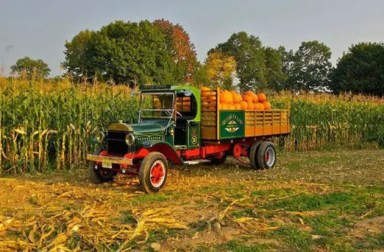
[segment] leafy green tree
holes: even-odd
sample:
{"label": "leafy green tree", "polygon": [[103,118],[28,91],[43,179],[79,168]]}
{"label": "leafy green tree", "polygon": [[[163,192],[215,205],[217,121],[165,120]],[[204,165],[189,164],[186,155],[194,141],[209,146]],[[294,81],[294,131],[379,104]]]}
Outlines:
{"label": "leafy green tree", "polygon": [[85,52],[87,48],[88,43],[92,40],[92,36],[94,36],[96,32],[85,30],[78,33],[70,42],[66,41],[65,45],[66,49],[64,53],[65,53],[65,60],[61,65],[68,70],[66,71],[75,78],[78,79],[82,77],[84,78],[89,75],[87,73],[93,62],[89,62],[89,61],[85,55]]}
{"label": "leafy green tree", "polygon": [[16,73],[20,76],[24,76],[29,79],[34,78],[45,78],[49,76],[50,70],[48,66],[43,60],[39,59],[35,60],[28,57],[25,57],[21,59],[18,59],[14,66],[12,64],[11,69],[12,73]]}
{"label": "leafy green tree", "polygon": [[166,42],[164,34],[155,26],[150,21],[142,21],[138,23],[120,21],[116,21],[101,28],[101,30],[94,32],[84,32],[79,34],[70,42],[66,44],[66,58],[63,65],[67,67],[68,72],[72,73],[78,76],[83,74],[100,80],[118,83],[123,83],[138,82],[140,85],[150,83],[174,84],[179,82],[173,75],[176,66]]}
{"label": "leafy green tree", "polygon": [[202,86],[206,86],[209,81],[208,75],[207,72],[205,65],[198,62],[197,63],[195,69],[194,67],[193,77],[193,81],[191,84],[198,87]]}
{"label": "leafy green tree", "polygon": [[350,47],[348,52],[342,56],[339,60],[332,76],[332,84],[331,88],[337,93],[346,91],[356,93],[361,93],[373,95],[384,96],[384,43],[359,43]]}
{"label": "leafy green tree", "polygon": [[303,42],[297,51],[293,55],[292,51],[284,53],[284,68],[288,77],[287,82],[287,86],[289,89],[300,90],[310,90],[319,87],[328,87],[330,83],[330,76],[332,69],[332,64],[330,63],[331,49],[323,43],[316,41],[311,41]]}
{"label": "leafy green tree", "polygon": [[209,52],[210,53],[214,51],[220,51],[226,54],[235,58],[237,65],[237,77],[239,78],[240,82],[239,86],[241,91],[250,89],[254,90],[259,89],[263,89],[267,87],[266,69],[265,62],[265,53],[261,42],[258,37],[250,36],[245,32],[238,32],[240,33],[235,33],[225,42],[220,44]]}
{"label": "leafy green tree", "polygon": [[267,47],[263,50],[265,50],[265,59],[266,71],[265,75],[267,79],[267,82],[271,88],[277,91],[281,91],[284,87],[284,84],[288,76],[284,73],[283,68],[283,61],[281,52],[278,50],[274,49],[270,47]]}

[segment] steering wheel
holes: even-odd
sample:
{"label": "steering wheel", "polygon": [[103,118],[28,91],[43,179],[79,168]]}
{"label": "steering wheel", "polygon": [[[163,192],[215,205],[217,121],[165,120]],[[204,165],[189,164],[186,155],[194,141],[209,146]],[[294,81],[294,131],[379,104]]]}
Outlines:
{"label": "steering wheel", "polygon": [[[175,115],[176,113],[176,118],[181,118],[182,116],[182,114],[176,110],[174,110]],[[171,112],[167,110],[166,113],[170,116],[171,116]]]}
{"label": "steering wheel", "polygon": [[176,110],[175,109],[176,118],[181,118],[182,116],[182,114]]}

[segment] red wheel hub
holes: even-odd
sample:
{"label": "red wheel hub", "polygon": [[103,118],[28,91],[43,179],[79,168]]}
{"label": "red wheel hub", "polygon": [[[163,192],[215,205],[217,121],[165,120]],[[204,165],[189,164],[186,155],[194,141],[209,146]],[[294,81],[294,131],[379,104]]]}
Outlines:
{"label": "red wheel hub", "polygon": [[165,177],[165,170],[164,165],[162,162],[158,161],[154,163],[151,169],[150,176],[151,181],[152,185],[156,187],[160,186],[163,182]]}
{"label": "red wheel hub", "polygon": [[270,154],[268,150],[265,154],[265,161],[268,162],[270,158]]}

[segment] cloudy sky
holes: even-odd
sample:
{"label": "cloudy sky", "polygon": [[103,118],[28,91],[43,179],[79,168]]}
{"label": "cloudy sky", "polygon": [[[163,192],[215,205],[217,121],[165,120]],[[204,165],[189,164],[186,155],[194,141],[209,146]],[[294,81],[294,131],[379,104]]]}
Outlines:
{"label": "cloudy sky", "polygon": [[384,1],[380,0],[108,0],[0,0],[0,74],[8,75],[10,66],[14,64],[17,59],[28,56],[34,59],[41,59],[47,63],[52,70],[51,75],[61,75],[60,64],[64,59],[64,44],[66,40],[71,40],[79,31],[87,29],[97,30],[115,20],[121,20],[137,22],[146,19],[151,21],[162,18],[182,25],[189,35],[194,44],[200,61],[204,61],[208,50],[225,41],[235,32],[244,31],[251,35],[258,36],[265,46],[277,47],[281,45],[289,49],[297,50],[302,41],[317,40],[323,42],[332,49],[332,64],[336,64],[338,58],[353,44],[361,42],[384,42]]}

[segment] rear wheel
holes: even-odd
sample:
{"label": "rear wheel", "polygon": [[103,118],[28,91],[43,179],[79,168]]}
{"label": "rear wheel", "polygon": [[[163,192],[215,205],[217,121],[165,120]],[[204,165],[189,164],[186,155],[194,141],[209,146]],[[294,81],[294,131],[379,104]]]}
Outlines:
{"label": "rear wheel", "polygon": [[[94,161],[90,161],[88,167],[90,178],[90,179],[93,183],[98,184],[112,181],[116,175],[116,172],[112,171],[113,170],[103,168],[101,163],[98,164],[98,163]],[[95,152],[96,155],[102,155],[103,152]]]}
{"label": "rear wheel", "polygon": [[158,152],[151,152],[144,158],[141,164],[139,174],[139,178],[140,184],[143,190],[147,193],[155,193],[159,191],[166,183],[168,164],[167,160],[164,155]]}
{"label": "rear wheel", "polygon": [[276,151],[274,146],[271,142],[267,141],[261,143],[259,148],[257,152],[257,163],[261,170],[262,169],[268,169],[273,168],[276,162]]}
{"label": "rear wheel", "polygon": [[250,164],[251,162],[251,167],[254,169],[260,169],[260,167],[257,161],[257,153],[262,142],[258,141],[259,142],[256,142],[251,146],[249,154]]}

